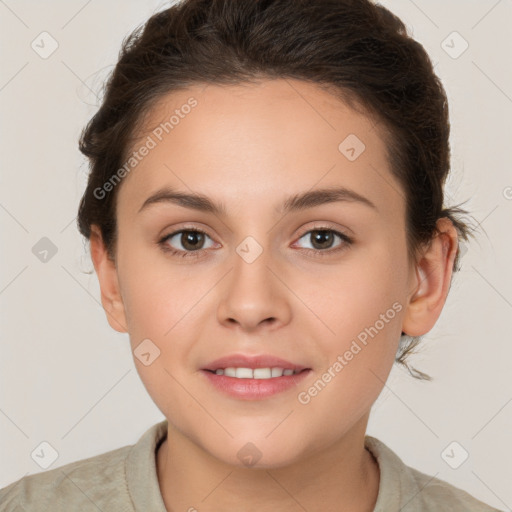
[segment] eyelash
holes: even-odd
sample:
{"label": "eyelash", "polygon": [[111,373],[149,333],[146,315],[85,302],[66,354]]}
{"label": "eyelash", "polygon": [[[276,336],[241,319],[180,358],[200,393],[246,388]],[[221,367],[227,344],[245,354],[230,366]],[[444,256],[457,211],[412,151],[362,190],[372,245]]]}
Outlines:
{"label": "eyelash", "polygon": [[[324,232],[329,232],[333,233],[341,239],[345,243],[334,249],[328,249],[324,250],[316,249],[300,249],[298,250],[309,252],[314,252],[316,256],[323,257],[335,254],[344,250],[349,246],[353,244],[353,239],[347,235],[331,228],[326,226],[316,226],[302,234],[298,239],[299,240],[309,233],[317,231]],[[209,235],[204,231],[197,228],[184,228],[170,233],[161,238],[158,242],[158,244],[164,252],[171,254],[173,256],[189,258],[197,258],[202,256],[201,252],[207,249],[201,249],[194,251],[184,251],[175,249],[169,246],[166,242],[177,234],[187,232],[195,232],[200,233],[209,237]]]}

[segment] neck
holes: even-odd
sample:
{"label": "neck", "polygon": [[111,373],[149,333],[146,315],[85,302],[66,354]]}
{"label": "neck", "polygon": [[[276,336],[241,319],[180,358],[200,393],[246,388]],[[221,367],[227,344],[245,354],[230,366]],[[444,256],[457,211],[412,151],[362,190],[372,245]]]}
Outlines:
{"label": "neck", "polygon": [[248,468],[229,465],[214,457],[169,424],[167,437],[157,451],[157,471],[160,488],[166,508],[169,512],[181,510],[199,510],[203,512],[216,512],[222,510],[235,509],[250,512],[313,510],[329,510],[359,512],[372,512],[377,498],[380,478],[378,464],[369,451],[364,448],[364,438],[367,420],[363,419],[363,428],[355,428],[333,444],[311,453],[288,465],[269,468]]}

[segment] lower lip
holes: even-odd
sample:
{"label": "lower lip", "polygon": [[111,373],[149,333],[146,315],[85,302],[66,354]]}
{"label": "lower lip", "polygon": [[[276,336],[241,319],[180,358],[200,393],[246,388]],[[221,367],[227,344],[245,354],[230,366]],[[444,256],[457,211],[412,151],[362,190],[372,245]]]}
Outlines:
{"label": "lower lip", "polygon": [[210,383],[220,391],[232,397],[247,400],[258,400],[267,398],[295,387],[301,383],[312,370],[308,369],[297,374],[267,379],[256,379],[252,378],[242,379],[216,374],[206,370],[200,370],[208,379]]}

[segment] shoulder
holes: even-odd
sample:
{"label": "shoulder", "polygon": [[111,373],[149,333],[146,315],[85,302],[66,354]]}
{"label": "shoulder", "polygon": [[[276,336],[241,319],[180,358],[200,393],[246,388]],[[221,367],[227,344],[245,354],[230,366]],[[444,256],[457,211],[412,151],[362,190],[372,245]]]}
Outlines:
{"label": "shoulder", "polygon": [[454,512],[499,512],[498,509],[492,507],[482,502],[463,490],[452,485],[447,482],[421,472],[405,465],[409,480],[414,482],[419,494],[416,499],[416,503],[421,503],[423,508],[420,510],[437,511],[442,504]]}
{"label": "shoulder", "polygon": [[432,512],[442,510],[449,510],[453,512],[500,512],[500,511],[478,500],[465,491],[435,477],[424,473],[406,465],[388,446],[378,439],[370,436],[365,436],[365,445],[377,460],[381,474],[377,501],[374,512],[382,512],[394,509],[404,512]]}
{"label": "shoulder", "polygon": [[77,461],[49,470],[23,477],[0,490],[0,512],[26,512],[51,510],[55,512],[74,510],[88,511],[93,510],[97,512],[99,506],[101,510],[133,510],[122,505],[130,504],[124,469],[125,460],[132,446],[126,446],[99,455]]}

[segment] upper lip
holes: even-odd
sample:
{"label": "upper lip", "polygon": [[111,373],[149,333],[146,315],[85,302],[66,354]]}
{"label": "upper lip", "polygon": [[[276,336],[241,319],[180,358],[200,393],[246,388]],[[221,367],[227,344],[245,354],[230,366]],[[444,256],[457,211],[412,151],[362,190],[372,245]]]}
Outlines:
{"label": "upper lip", "polygon": [[218,369],[224,369],[229,367],[244,368],[270,368],[277,367],[285,369],[292,369],[297,372],[301,371],[305,369],[309,369],[309,367],[294,363],[278,357],[267,354],[256,355],[233,354],[215,360],[207,364],[203,369],[214,371]]}

